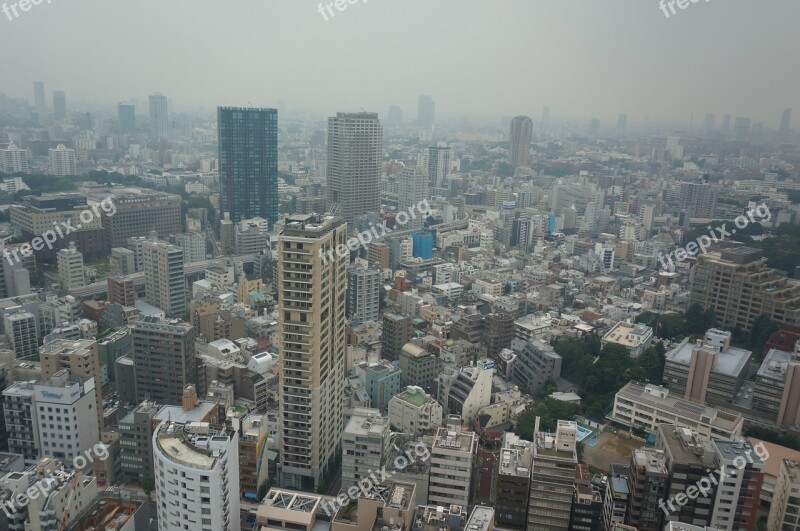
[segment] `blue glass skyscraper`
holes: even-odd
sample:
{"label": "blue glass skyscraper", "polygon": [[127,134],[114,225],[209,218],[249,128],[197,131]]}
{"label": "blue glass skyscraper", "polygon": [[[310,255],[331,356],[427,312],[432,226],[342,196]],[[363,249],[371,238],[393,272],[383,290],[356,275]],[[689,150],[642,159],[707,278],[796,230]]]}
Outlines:
{"label": "blue glass skyscraper", "polygon": [[256,217],[267,219],[271,227],[277,220],[279,212],[278,177],[278,129],[276,109],[254,108],[219,107],[218,115],[220,202],[221,212],[229,214],[231,220],[235,223],[241,220]]}

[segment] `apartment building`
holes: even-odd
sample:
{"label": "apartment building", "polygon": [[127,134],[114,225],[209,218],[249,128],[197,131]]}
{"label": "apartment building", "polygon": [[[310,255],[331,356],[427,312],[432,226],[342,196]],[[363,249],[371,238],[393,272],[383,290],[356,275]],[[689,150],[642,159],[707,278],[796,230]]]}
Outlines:
{"label": "apartment building", "polygon": [[767,523],[767,531],[800,531],[800,522],[799,518],[800,512],[800,462],[788,459],[782,459]]}
{"label": "apartment building", "polygon": [[409,386],[389,400],[388,412],[390,424],[395,431],[408,434],[420,434],[428,432],[433,429],[437,429],[442,425],[443,415],[443,409],[436,399],[419,387]]}
{"label": "apartment building", "polygon": [[390,432],[388,418],[381,416],[380,410],[368,408],[355,408],[348,422],[342,435],[342,489],[346,490],[369,478],[372,473],[381,469],[385,462],[388,448]]}
{"label": "apartment building", "polygon": [[690,284],[690,297],[689,304],[698,304],[707,309],[714,309],[716,317],[716,325],[723,329],[731,330],[736,327],[749,331],[753,319],[764,313],[777,322],[800,326],[800,282],[788,279],[767,266],[767,259],[760,250],[747,247],[735,247],[726,250],[699,255],[697,264],[692,268]]}
{"label": "apartment building", "polygon": [[527,525],[529,530],[550,529],[568,529],[571,517],[576,471],[578,465],[577,450],[577,424],[573,421],[558,420],[555,433],[548,433],[539,431],[539,420],[537,416],[534,434],[533,457],[530,494],[528,509]]}

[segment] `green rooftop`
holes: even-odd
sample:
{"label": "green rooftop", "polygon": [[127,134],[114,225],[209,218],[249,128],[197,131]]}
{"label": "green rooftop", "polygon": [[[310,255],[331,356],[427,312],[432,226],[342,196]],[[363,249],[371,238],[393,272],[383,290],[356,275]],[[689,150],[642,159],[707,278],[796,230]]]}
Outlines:
{"label": "green rooftop", "polygon": [[401,398],[415,406],[419,407],[423,405],[427,402],[427,398],[419,391],[413,393],[408,391],[405,391],[401,394]]}

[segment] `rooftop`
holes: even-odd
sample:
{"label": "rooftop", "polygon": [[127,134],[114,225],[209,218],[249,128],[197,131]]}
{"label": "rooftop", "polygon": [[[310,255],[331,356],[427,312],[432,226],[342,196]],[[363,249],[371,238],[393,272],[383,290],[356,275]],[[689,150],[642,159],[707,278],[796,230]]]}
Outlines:
{"label": "rooftop", "polygon": [[637,347],[652,337],[653,333],[652,328],[642,324],[631,324],[624,322],[619,322],[603,337],[603,341],[607,341],[622,345],[626,347]]}
{"label": "rooftop", "polygon": [[731,461],[739,457],[745,458],[747,462],[752,462],[763,465],[763,461],[753,449],[753,445],[748,441],[743,439],[732,441],[713,440],[712,443],[725,460]]}
{"label": "rooftop", "polygon": [[430,396],[425,394],[421,388],[414,386],[409,386],[403,391],[397,397],[417,407],[421,407],[433,399]]}
{"label": "rooftop", "polygon": [[758,377],[778,380],[782,383],[785,379],[785,373],[790,363],[800,363],[800,356],[794,353],[775,349],[770,349],[758,370]]}
{"label": "rooftop", "polygon": [[630,382],[617,392],[617,397],[636,402],[681,417],[686,418],[698,423],[707,424],[729,432],[734,430],[741,421],[741,416],[719,411],[701,404],[669,396],[669,390],[653,385],[643,385],[636,382]]}
{"label": "rooftop", "polygon": [[449,428],[439,428],[436,436],[434,440],[434,449],[438,448],[466,452],[471,452],[475,441],[475,434],[472,432],[463,432],[450,430]]}
{"label": "rooftop", "polygon": [[[712,368],[712,372],[727,376],[738,377],[747,366],[752,354],[751,351],[731,346],[725,351],[719,351]],[[709,351],[719,350],[703,342],[702,346],[690,341],[687,337],[677,346],[666,354],[666,360],[673,363],[690,366],[693,352],[696,348],[702,348]]]}
{"label": "rooftop", "polygon": [[466,529],[472,531],[492,531],[494,528],[494,516],[495,512],[493,508],[482,506],[475,506],[465,528]]}

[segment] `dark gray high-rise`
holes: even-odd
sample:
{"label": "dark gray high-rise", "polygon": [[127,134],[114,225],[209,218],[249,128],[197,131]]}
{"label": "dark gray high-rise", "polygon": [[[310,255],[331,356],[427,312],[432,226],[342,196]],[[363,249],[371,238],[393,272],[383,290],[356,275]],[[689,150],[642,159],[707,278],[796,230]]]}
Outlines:
{"label": "dark gray high-rise", "polygon": [[118,118],[120,126],[120,132],[124,134],[132,134],[136,131],[135,110],[135,106],[132,104],[122,103],[118,103]]}
{"label": "dark gray high-rise", "polygon": [[45,97],[45,90],[44,83],[40,81],[37,81],[33,83],[34,89],[34,102],[39,124],[42,125],[46,124],[48,116],[47,115],[47,107]]}
{"label": "dark gray high-rise", "polygon": [[267,219],[271,227],[277,221],[279,212],[278,177],[278,113],[277,109],[226,107],[219,107],[218,114],[220,200],[221,213],[229,213],[231,221],[235,223],[241,220],[256,217]]}
{"label": "dark gray high-rise", "polygon": [[56,121],[61,121],[66,120],[67,116],[66,99],[64,91],[53,91],[53,101],[54,117]]}

